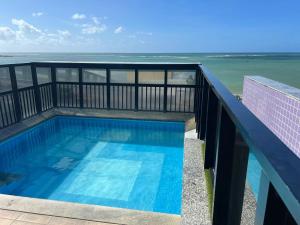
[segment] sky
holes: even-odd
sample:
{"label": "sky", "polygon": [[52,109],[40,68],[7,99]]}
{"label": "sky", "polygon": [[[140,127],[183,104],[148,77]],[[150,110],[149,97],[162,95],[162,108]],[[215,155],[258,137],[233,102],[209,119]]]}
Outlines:
{"label": "sky", "polygon": [[152,52],[156,53],[167,52],[263,52],[300,52],[300,0],[253,0],[249,1],[239,0],[1,0],[0,15],[0,52],[134,52]]}

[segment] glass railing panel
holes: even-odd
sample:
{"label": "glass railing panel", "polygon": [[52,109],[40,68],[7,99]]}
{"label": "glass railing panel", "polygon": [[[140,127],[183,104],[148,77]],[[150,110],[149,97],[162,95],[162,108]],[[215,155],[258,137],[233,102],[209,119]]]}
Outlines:
{"label": "glass railing panel", "polygon": [[79,82],[79,70],[75,68],[57,68],[56,71],[56,80],[59,82]]}
{"label": "glass railing panel", "polygon": [[105,83],[107,81],[107,77],[106,70],[102,69],[83,69],[83,82],[100,83]]}
{"label": "glass railing panel", "polygon": [[9,69],[8,67],[2,67],[4,68],[0,68],[0,93],[8,91],[12,91],[10,90],[12,89],[10,76]]}
{"label": "glass railing panel", "polygon": [[175,71],[168,71],[168,84],[175,85],[195,85],[196,77],[196,71],[179,71],[173,70]]}
{"label": "glass railing panel", "polygon": [[18,89],[28,87],[33,86],[32,77],[31,66],[16,66],[15,69],[16,78],[18,87]]}

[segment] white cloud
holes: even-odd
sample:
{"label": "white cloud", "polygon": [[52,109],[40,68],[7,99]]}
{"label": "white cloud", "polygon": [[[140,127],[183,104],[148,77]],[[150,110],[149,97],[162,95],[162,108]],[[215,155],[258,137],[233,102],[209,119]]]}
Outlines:
{"label": "white cloud", "polygon": [[67,38],[71,36],[71,33],[67,30],[58,30],[58,32],[57,30],[58,34],[65,38]]}
{"label": "white cloud", "polygon": [[[143,32],[139,31],[134,33],[126,36],[129,37],[127,38],[134,39],[139,38],[137,37],[144,38],[141,36],[151,36],[154,34],[151,32]],[[139,40],[139,43],[144,43],[144,42],[143,40]]]}
{"label": "white cloud", "polygon": [[114,30],[115,35],[116,34],[118,34],[124,31],[124,30],[122,26],[120,26],[118,27]]}
{"label": "white cloud", "polygon": [[53,45],[57,45],[67,43],[67,40],[71,37],[71,33],[67,30],[57,30],[56,33],[48,33],[44,35],[42,35],[39,39],[40,42],[48,43]]}
{"label": "white cloud", "polygon": [[18,26],[20,32],[25,33],[33,33],[31,34],[35,33],[39,34],[43,32],[34,26],[28,23],[22,19],[17,19],[13,18],[11,22],[13,23],[11,24]]}
{"label": "white cloud", "polygon": [[86,15],[84,14],[75,13],[72,17],[72,19],[77,20],[81,20],[86,18]]}
{"label": "white cloud", "polygon": [[35,12],[31,14],[33,15],[31,16],[35,17],[39,17],[45,14],[42,12]]}
{"label": "white cloud", "polygon": [[100,19],[97,17],[93,17],[91,18],[92,22],[80,25],[82,29],[81,30],[82,34],[95,34],[100,33],[105,31],[107,27],[105,24],[101,23]]}
{"label": "white cloud", "polygon": [[100,24],[99,18],[97,17],[92,17],[92,21],[96,24]]}
{"label": "white cloud", "polygon": [[143,32],[139,31],[141,32],[137,32],[137,34],[142,35],[152,36],[154,34],[151,32]]}
{"label": "white cloud", "polygon": [[42,30],[29,23],[22,19],[15,19],[15,18],[10,21],[16,28],[6,27],[0,27],[0,44],[2,43],[12,44],[15,46],[30,46],[36,48],[43,46],[59,46],[64,44],[68,44],[70,43],[68,39],[71,38],[71,33],[67,30],[58,30],[54,32],[51,32],[46,29]]}
{"label": "white cloud", "polygon": [[16,38],[16,32],[10,28],[8,27],[0,27],[0,40],[4,41],[8,41],[13,40]]}
{"label": "white cloud", "polygon": [[102,24],[104,25],[98,25],[84,24],[82,29],[82,33],[85,34],[93,34],[100,33],[106,30],[106,25]]}

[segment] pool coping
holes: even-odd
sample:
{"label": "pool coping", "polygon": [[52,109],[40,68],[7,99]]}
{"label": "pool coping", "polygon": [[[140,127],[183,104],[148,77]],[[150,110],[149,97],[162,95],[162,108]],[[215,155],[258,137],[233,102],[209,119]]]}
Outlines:
{"label": "pool coping", "polygon": [[68,218],[84,220],[114,224],[139,225],[179,225],[182,217],[179,215],[151,212],[136,210],[103,206],[83,204],[67,202],[33,198],[0,194],[0,209],[5,210],[9,210],[28,213],[34,214],[51,216]]}
{"label": "pool coping", "polygon": [[190,130],[193,126],[194,120],[193,122],[194,115],[191,113],[173,113],[151,112],[132,112],[128,113],[128,111],[95,110],[83,109],[54,108],[50,110],[22,121],[18,123],[2,129],[0,131],[0,141],[2,141],[18,134],[39,124],[43,122],[56,116],[72,116],[89,117],[96,118],[119,119],[128,119],[141,120],[160,121],[181,122],[185,122],[185,131]]}
{"label": "pool coping", "polygon": [[[76,203],[67,202],[33,198],[9,195],[0,194],[0,209],[16,211],[35,214],[78,219],[100,222],[115,224],[130,225],[177,225],[181,224],[182,215],[152,212],[128,209]],[[163,121],[185,122],[185,130],[188,131],[193,127],[194,119],[193,114],[189,113],[182,114],[174,113],[132,112],[101,110],[91,110],[65,109],[62,108],[58,109],[52,109],[7,128],[2,129],[0,132],[0,142],[18,134],[56,116],[75,116],[123,119],[137,119]],[[183,183],[183,191],[184,193],[185,188]],[[183,202],[184,194],[183,192],[182,202]],[[185,173],[183,175],[185,178]]]}

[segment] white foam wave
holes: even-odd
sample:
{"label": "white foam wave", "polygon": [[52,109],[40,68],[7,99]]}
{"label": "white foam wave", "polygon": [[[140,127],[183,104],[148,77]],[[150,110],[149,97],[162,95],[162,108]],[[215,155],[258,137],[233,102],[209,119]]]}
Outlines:
{"label": "white foam wave", "polygon": [[226,54],[224,55],[209,55],[205,57],[210,58],[235,58],[246,57],[244,58],[249,57],[264,57],[268,55],[254,54]]}

